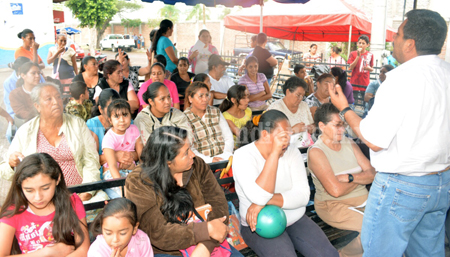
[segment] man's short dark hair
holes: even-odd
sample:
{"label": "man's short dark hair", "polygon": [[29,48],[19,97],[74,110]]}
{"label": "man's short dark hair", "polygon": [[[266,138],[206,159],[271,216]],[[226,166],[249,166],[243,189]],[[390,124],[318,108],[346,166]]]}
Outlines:
{"label": "man's short dark hair", "polygon": [[370,41],[368,36],[366,35],[362,35],[358,38],[358,42],[359,40],[363,40],[368,44],[370,44]]}
{"label": "man's short dark hair", "polygon": [[71,95],[75,100],[79,100],[81,95],[82,93],[83,95],[86,91],[87,86],[84,82],[78,81],[72,83],[69,88]]}
{"label": "man's short dark hair", "polygon": [[403,39],[412,39],[415,41],[415,45],[418,55],[440,54],[447,35],[447,25],[445,21],[439,13],[433,11],[422,9],[410,10],[406,15],[407,19],[403,29]]}
{"label": "man's short dark hair", "polygon": [[305,66],[301,64],[296,64],[294,68],[294,74],[298,74],[298,73],[301,69],[305,68]]}
{"label": "man's short dark hair", "polygon": [[264,33],[259,33],[257,36],[257,44],[264,44],[267,40],[267,35]]}
{"label": "man's short dark hair", "polygon": [[298,87],[302,87],[306,93],[308,89],[305,80],[299,78],[295,76],[293,76],[286,80],[285,83],[282,89],[283,89],[283,93],[286,95],[288,88],[291,93],[292,93],[297,90]]}

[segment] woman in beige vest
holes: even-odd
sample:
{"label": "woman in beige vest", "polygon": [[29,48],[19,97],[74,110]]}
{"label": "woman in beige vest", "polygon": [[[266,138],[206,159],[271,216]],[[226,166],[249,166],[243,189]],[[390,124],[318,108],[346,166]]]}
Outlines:
{"label": "woman in beige vest", "polygon": [[[339,110],[330,103],[326,103],[317,109],[314,116],[314,121],[316,125],[322,132],[315,144],[308,151],[308,166],[311,172],[316,191],[314,202],[315,209],[320,218],[330,225],[340,229],[351,230],[361,232],[363,217],[364,206],[368,196],[368,192],[365,185],[372,183],[375,174],[375,170],[356,144],[350,139],[344,136],[345,128],[345,123],[339,118]],[[360,235],[346,246],[340,250],[340,256],[362,256],[363,252]]]}

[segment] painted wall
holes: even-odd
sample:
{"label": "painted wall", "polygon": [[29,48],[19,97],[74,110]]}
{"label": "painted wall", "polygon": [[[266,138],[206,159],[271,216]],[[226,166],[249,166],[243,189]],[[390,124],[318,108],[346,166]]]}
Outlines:
{"label": "painted wall", "polygon": [[[46,64],[49,48],[54,45],[54,29],[52,7],[52,0],[0,0],[0,68],[6,68],[8,63],[13,62],[15,50],[22,45],[22,40],[18,38],[17,34],[26,28],[33,30],[37,41],[40,45],[38,52],[39,55]],[[22,10],[14,8],[10,4],[22,4]]]}

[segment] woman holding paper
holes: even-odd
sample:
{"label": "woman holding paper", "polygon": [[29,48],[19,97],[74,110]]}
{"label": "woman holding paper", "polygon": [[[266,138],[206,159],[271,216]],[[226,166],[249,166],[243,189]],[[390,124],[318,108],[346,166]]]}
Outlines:
{"label": "woman holding paper", "polygon": [[[368,196],[368,192],[365,185],[372,183],[375,175],[375,170],[356,144],[350,139],[344,136],[345,128],[345,123],[339,118],[339,111],[335,106],[330,103],[326,103],[317,109],[314,116],[315,125],[321,130],[322,134],[315,143],[308,151],[308,167],[312,173],[313,182],[316,188],[314,203],[315,209],[320,218],[330,225],[340,229],[351,230],[361,232],[363,217],[363,209]],[[346,246],[340,250],[340,256],[362,256],[363,252],[360,236],[358,236]]]}
{"label": "woman holding paper", "polygon": [[208,61],[209,57],[213,54],[219,54],[218,49],[211,44],[211,36],[209,30],[204,29],[199,32],[198,40],[195,45],[191,47],[188,54],[188,58],[192,65],[192,72],[196,74],[203,73],[208,73]]}

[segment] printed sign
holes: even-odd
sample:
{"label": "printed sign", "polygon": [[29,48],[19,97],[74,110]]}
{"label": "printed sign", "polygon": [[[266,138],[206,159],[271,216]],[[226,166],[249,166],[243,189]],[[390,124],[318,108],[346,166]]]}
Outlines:
{"label": "printed sign", "polygon": [[15,15],[23,15],[23,4],[21,3],[10,3],[12,11],[12,14]]}

